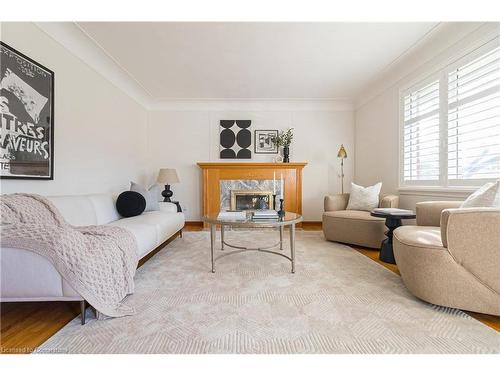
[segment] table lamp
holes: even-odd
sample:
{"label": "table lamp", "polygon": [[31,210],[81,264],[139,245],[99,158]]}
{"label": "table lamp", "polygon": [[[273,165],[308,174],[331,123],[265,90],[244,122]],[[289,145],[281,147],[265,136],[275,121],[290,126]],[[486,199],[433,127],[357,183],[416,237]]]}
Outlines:
{"label": "table lamp", "polygon": [[171,202],[171,197],[173,196],[173,192],[170,189],[170,184],[179,183],[180,181],[177,174],[176,169],[168,168],[162,168],[159,172],[157,182],[165,185],[165,190],[161,193],[164,198],[164,202]]}
{"label": "table lamp", "polygon": [[342,195],[344,192],[343,188],[344,176],[343,167],[344,163],[344,159],[347,158],[347,154],[343,144],[342,144],[338,152],[337,157],[341,159],[341,191]]}

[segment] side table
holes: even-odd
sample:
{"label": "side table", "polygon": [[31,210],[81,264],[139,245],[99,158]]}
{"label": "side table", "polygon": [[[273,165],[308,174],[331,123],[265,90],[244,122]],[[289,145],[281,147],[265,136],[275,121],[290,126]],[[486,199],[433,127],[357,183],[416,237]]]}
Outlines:
{"label": "side table", "polygon": [[402,225],[401,219],[413,219],[417,217],[414,212],[410,210],[394,209],[388,209],[385,211],[377,210],[371,211],[371,216],[385,218],[385,224],[388,229],[386,234],[387,238],[382,241],[381,246],[380,252],[379,259],[387,263],[396,264],[393,251],[393,231],[397,228]]}

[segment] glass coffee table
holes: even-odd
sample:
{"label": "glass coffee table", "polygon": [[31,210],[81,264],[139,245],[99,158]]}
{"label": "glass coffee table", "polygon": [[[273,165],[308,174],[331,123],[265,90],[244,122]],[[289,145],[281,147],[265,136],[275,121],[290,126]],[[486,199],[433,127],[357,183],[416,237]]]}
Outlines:
{"label": "glass coffee table", "polygon": [[[215,273],[215,262],[223,257],[248,251],[255,251],[268,253],[278,255],[288,259],[291,263],[291,272],[295,274],[295,225],[303,220],[302,216],[298,214],[286,211],[285,215],[276,220],[252,220],[250,213],[245,220],[231,220],[218,218],[218,213],[210,214],[203,217],[202,220],[210,226],[211,252],[212,273]],[[278,228],[280,236],[279,242],[263,247],[246,247],[235,244],[231,244],[225,241],[224,234],[225,227],[230,227],[253,228]],[[283,238],[285,226],[289,226],[290,244],[290,257],[285,254],[271,250],[278,247],[283,251]],[[221,229],[221,250],[224,251],[225,246],[236,249],[232,251],[226,252],[214,258],[214,253],[216,245],[216,229],[218,225]]]}

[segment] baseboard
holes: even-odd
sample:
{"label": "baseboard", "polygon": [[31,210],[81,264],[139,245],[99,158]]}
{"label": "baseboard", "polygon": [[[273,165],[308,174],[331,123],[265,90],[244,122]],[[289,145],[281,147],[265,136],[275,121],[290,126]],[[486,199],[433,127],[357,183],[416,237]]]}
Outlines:
{"label": "baseboard", "polygon": [[302,223],[302,227],[305,229],[316,228],[319,230],[322,228],[322,221],[303,221]]}
{"label": "baseboard", "polygon": [[203,222],[201,221],[186,221],[185,224],[185,226],[198,227],[203,227]]}

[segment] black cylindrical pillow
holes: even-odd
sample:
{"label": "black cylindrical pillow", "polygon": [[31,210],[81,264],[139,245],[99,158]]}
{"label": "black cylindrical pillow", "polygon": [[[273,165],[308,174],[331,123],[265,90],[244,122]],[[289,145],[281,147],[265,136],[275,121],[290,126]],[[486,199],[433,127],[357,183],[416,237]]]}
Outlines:
{"label": "black cylindrical pillow", "polygon": [[140,215],[145,209],[146,205],[146,201],[143,195],[137,192],[133,191],[123,191],[118,197],[116,202],[116,206],[117,210],[121,216],[126,217],[130,217]]}

